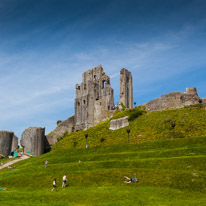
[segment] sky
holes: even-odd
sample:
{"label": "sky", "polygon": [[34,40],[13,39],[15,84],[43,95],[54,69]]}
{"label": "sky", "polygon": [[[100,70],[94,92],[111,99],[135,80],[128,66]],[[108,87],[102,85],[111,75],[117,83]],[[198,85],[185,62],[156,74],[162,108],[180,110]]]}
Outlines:
{"label": "sky", "polygon": [[0,0],[0,130],[13,131],[20,139],[23,131],[30,126],[46,127],[46,134],[55,129],[57,120],[64,120],[74,114],[75,85],[82,82],[82,73],[101,64],[105,72],[111,79],[111,85],[114,90],[114,97],[115,105],[120,99],[120,69],[125,68],[132,72],[133,80],[133,98],[137,105],[143,104],[164,94],[175,91],[184,92],[186,87],[196,87],[200,97],[206,97],[206,0],[198,0],[106,0],[102,1],[96,0]]}

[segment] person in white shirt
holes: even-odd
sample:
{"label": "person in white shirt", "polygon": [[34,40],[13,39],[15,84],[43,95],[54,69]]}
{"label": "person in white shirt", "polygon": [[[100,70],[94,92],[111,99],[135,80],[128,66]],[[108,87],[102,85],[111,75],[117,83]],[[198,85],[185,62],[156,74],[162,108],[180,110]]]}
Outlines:
{"label": "person in white shirt", "polygon": [[54,179],[53,184],[52,193],[55,188],[56,191],[56,179]]}
{"label": "person in white shirt", "polygon": [[64,174],[63,179],[62,183],[63,181],[62,186],[62,188],[65,188],[66,187],[66,183],[67,179],[66,178],[66,174]]}

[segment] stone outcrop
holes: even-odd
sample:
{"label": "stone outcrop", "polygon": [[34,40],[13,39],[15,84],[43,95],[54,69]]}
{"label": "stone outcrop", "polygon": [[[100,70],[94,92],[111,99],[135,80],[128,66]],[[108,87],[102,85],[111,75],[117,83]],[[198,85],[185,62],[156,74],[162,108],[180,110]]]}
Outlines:
{"label": "stone outcrop", "polygon": [[198,96],[196,88],[186,88],[186,90],[184,93],[178,92],[172,92],[168,94],[162,95],[161,98],[159,98],[152,100],[142,106],[145,106],[147,112],[155,111],[159,111],[167,109],[171,109],[182,108],[182,107],[192,105],[197,104],[202,102],[201,98]]}
{"label": "stone outcrop", "polygon": [[123,103],[126,108],[133,108],[133,91],[132,82],[132,78],[131,71],[130,73],[127,69],[123,68],[122,70],[121,68],[120,75],[120,104]]}
{"label": "stone outcrop", "polygon": [[0,131],[0,152],[7,156],[13,151],[15,151],[18,147],[18,139],[14,134],[14,132],[4,131]]}
{"label": "stone outcrop", "polygon": [[22,134],[20,143],[23,148],[24,146],[24,152],[32,152],[36,156],[42,155],[44,153],[45,145],[45,128],[37,127],[30,127],[26,129],[25,130]]}
{"label": "stone outcrop", "polygon": [[122,118],[111,120],[110,123],[110,128],[109,129],[111,130],[115,130],[125,127],[129,125],[128,118],[128,116]]}

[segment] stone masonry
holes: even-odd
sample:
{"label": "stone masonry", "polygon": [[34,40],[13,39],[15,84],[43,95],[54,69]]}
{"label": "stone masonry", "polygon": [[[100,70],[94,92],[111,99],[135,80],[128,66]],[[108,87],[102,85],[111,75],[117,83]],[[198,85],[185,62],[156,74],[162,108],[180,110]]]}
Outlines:
{"label": "stone masonry", "polygon": [[38,156],[44,154],[45,136],[45,128],[37,127],[30,127],[26,129],[25,130],[22,134],[20,143],[23,148],[24,146],[24,152],[30,152],[34,153],[35,156]]}
{"label": "stone masonry", "polygon": [[82,82],[76,85],[75,109],[75,114],[67,119],[59,123],[56,128],[51,135],[47,136],[48,144],[51,145],[56,143],[58,137],[60,137],[66,130],[69,133],[76,131],[83,130],[95,126],[99,122],[109,117],[113,114],[114,105],[114,101],[113,90],[110,84],[110,78],[105,73],[101,65],[98,66],[87,71],[82,74]]}
{"label": "stone masonry", "polygon": [[184,93],[178,92],[172,92],[168,94],[162,95],[161,98],[159,98],[152,100],[145,104],[144,105],[146,109],[147,112],[155,111],[159,111],[167,109],[172,109],[181,108],[185,106],[193,105],[195,104],[202,103],[202,99],[198,96],[196,88],[186,88],[186,90]]}
{"label": "stone masonry", "polygon": [[18,139],[14,134],[14,132],[4,131],[0,131],[0,152],[7,156],[13,151],[15,151],[18,147]]}
{"label": "stone masonry", "polygon": [[46,145],[47,148],[51,145],[55,144],[57,140],[57,138],[61,136],[66,131],[68,131],[68,133],[74,132],[75,130],[75,126],[74,115],[65,120],[60,122],[61,123],[58,123],[56,128],[54,130],[51,135],[47,135],[46,137],[48,142],[48,145]]}
{"label": "stone masonry", "polygon": [[108,129],[112,130],[116,130],[122,128],[123,128],[129,125],[128,118],[128,116],[122,118],[111,120],[110,123],[110,128]]}
{"label": "stone masonry", "polygon": [[75,111],[75,116],[76,130],[79,130],[91,127],[106,117],[106,110],[110,110],[114,107],[114,103],[113,90],[111,87],[110,83],[110,79],[105,73],[101,65],[100,65],[96,67],[83,73],[82,78],[82,83],[76,85]]}
{"label": "stone masonry", "polygon": [[123,68],[122,70],[121,68],[120,75],[120,103],[122,102],[126,108],[133,108],[133,91],[132,82],[132,78],[131,71],[130,73],[127,69]]}

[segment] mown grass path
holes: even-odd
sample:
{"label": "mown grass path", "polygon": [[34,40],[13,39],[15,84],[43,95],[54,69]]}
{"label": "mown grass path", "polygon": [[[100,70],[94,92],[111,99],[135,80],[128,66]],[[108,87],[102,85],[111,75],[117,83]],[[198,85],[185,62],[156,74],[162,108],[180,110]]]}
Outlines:
{"label": "mown grass path", "polygon": [[7,162],[2,166],[0,166],[0,169],[2,169],[9,166],[10,165],[11,165],[18,162],[29,158],[29,156],[25,155],[24,155],[20,157],[11,161]]}

